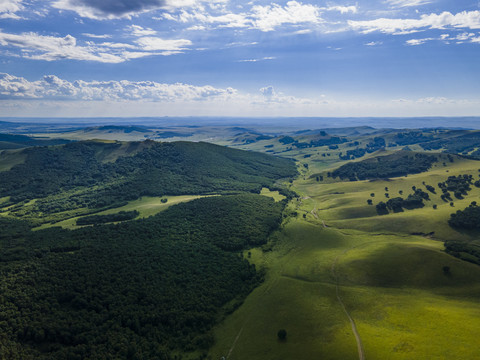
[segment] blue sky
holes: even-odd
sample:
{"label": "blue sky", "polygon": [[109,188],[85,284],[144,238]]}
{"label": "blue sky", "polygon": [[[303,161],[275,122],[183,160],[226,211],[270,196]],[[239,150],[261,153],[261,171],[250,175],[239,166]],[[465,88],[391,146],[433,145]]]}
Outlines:
{"label": "blue sky", "polygon": [[460,0],[279,1],[189,0],[0,0],[0,111],[3,116],[194,116],[449,116],[480,115],[480,2]]}

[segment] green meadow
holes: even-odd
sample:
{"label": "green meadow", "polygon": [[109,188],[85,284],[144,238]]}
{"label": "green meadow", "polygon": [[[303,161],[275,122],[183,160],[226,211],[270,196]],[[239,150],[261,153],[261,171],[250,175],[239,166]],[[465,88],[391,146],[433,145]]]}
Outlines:
{"label": "green meadow", "polygon": [[[463,200],[454,198],[454,207],[440,198],[441,192],[437,185],[452,175],[470,174],[478,178],[480,162],[458,158],[449,164],[436,163],[428,172],[385,180],[352,182],[329,178],[327,182],[317,181],[311,166],[305,168],[303,159],[298,163],[304,173],[291,186],[300,196],[290,202],[287,212],[295,214],[284,221],[283,228],[272,236],[268,247],[251,249],[243,255],[259,268],[267,269],[265,282],[251,293],[240,308],[224,319],[216,329],[216,343],[209,353],[212,359],[293,359],[356,359],[360,357],[350,322],[337,297],[337,293],[355,324],[362,342],[366,359],[473,359],[478,356],[480,301],[480,267],[445,254],[443,241],[447,239],[473,239],[477,234],[457,231],[448,226],[449,214],[466,207],[473,201],[480,202],[480,189],[474,187]],[[412,193],[412,186],[425,190],[425,184],[436,188],[423,208],[385,215],[377,215],[374,204],[395,197]],[[286,340],[280,341],[276,333],[281,329],[287,330]],[[366,204],[372,198],[373,205]]]}
{"label": "green meadow", "polygon": [[[138,218],[145,218],[156,214],[167,209],[168,208],[173,205],[189,201],[206,196],[198,195],[184,195],[180,196],[174,196],[152,197],[145,196],[139,199],[128,202],[127,205],[95,213],[97,215],[107,215],[117,213],[121,211],[129,211],[136,210],[140,213]],[[65,220],[54,223],[46,223],[34,229],[37,230],[48,228],[54,226],[58,226],[69,229],[73,229],[83,227],[76,225],[76,221],[82,216],[76,216]],[[166,202],[162,202],[162,198],[164,201],[167,200]]]}

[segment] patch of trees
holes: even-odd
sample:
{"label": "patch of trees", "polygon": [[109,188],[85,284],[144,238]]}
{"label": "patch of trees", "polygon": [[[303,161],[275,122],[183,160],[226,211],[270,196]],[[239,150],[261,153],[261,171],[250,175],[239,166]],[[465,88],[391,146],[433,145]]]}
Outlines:
{"label": "patch of trees", "polygon": [[480,208],[474,201],[472,204],[463,210],[464,211],[459,210],[455,213],[451,214],[450,218],[448,222],[450,226],[457,228],[464,229],[480,229]]}
{"label": "patch of trees", "polygon": [[452,198],[450,192],[453,192],[455,197],[459,199],[463,199],[468,193],[471,189],[470,185],[473,183],[473,175],[464,174],[464,175],[453,176],[449,176],[445,182],[438,183],[438,187],[441,189],[442,193],[441,197],[443,201],[447,202],[448,201],[452,201]]}
{"label": "patch of trees", "polygon": [[332,172],[332,177],[338,177],[341,179],[347,179],[351,181],[371,179],[378,179],[402,176],[424,172],[431,168],[431,167],[436,160],[436,156],[417,153],[413,154],[409,152],[403,152],[401,151],[390,155],[376,157],[371,159],[367,159],[359,162],[352,162],[344,165]]}
{"label": "patch of trees", "polygon": [[181,142],[161,143],[150,141],[129,143],[128,150],[114,162],[103,162],[99,160],[103,153],[114,153],[121,150],[122,143],[103,143],[90,141],[73,143],[55,147],[28,148],[23,151],[26,156],[25,163],[14,166],[10,171],[0,172],[0,197],[9,196],[11,203],[18,203],[26,200],[48,198],[35,205],[38,212],[51,213],[84,207],[93,208],[103,208],[138,198],[145,195],[152,196],[195,194],[225,193],[237,191],[259,192],[261,188],[270,186],[279,178],[295,176],[296,169],[293,161],[265,154],[238,150],[206,143]]}
{"label": "patch of trees", "polygon": [[456,257],[466,261],[480,265],[480,247],[478,244],[464,241],[457,241],[451,240],[453,241],[446,241],[444,245],[445,245],[445,251],[449,254]]}
{"label": "patch of trees", "polygon": [[444,152],[450,153],[461,154],[466,154],[477,149],[480,145],[480,132],[477,131],[473,132],[469,132],[465,134],[465,131],[454,131],[449,131],[450,136],[448,138],[440,139],[420,144],[421,147],[426,150],[435,150],[444,149]]}
{"label": "patch of trees", "polygon": [[289,136],[283,136],[278,140],[281,144],[288,145],[286,144],[291,144],[297,141],[293,138]]}
{"label": "patch of trees", "polygon": [[86,225],[103,224],[111,222],[118,222],[123,221],[132,220],[137,217],[140,213],[136,210],[131,211],[121,211],[117,213],[102,215],[95,215],[85,216],[77,219],[76,224],[79,225]]}
{"label": "patch of trees", "polygon": [[420,131],[408,131],[410,132],[405,132],[396,134],[394,138],[393,137],[392,142],[399,146],[411,145],[431,141],[435,139],[431,134],[427,135],[424,132]]}
{"label": "patch of trees", "polygon": [[[163,139],[177,137],[189,137],[193,136],[193,133],[185,133],[173,131],[165,131],[161,132],[156,132],[155,134],[155,138],[159,139]],[[139,130],[134,130],[137,131]]]}
{"label": "patch of trees", "polygon": [[2,355],[14,359],[174,359],[174,351],[206,351],[213,343],[212,327],[221,319],[222,311],[228,312],[227,303],[233,310],[262,279],[262,273],[241,256],[238,251],[265,243],[269,234],[280,224],[284,202],[275,202],[267,196],[244,195],[203,198],[174,206],[150,218],[110,225],[87,227],[72,231],[55,228],[26,233],[13,244],[2,246],[0,253],[0,275],[2,290],[0,294],[0,343]]}
{"label": "patch of trees", "polygon": [[346,152],[346,156],[341,153],[339,155],[340,160],[348,160],[363,157],[367,153],[372,153],[381,149],[384,149],[386,145],[385,139],[380,137],[376,137],[367,144],[365,148],[359,148],[348,150]]}
{"label": "patch of trees", "polygon": [[308,142],[301,142],[289,136],[285,136],[281,137],[278,141],[285,145],[290,144],[294,147],[300,149],[316,147],[327,146],[333,146],[334,149],[336,145],[341,144],[348,141],[345,138],[336,136],[329,136],[325,132],[325,137],[314,139]]}
{"label": "patch of trees", "polygon": [[402,212],[406,209],[410,210],[412,209],[421,208],[425,206],[423,200],[430,200],[429,194],[420,189],[415,189],[413,194],[409,194],[406,199],[401,197],[397,197],[389,199],[386,203],[380,202],[376,207],[378,215],[385,215],[389,213],[389,210],[395,213]]}

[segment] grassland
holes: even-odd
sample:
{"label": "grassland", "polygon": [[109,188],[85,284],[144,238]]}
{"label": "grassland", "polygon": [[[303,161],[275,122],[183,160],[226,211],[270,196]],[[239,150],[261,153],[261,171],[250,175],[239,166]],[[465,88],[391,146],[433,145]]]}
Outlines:
{"label": "grassland", "polygon": [[[122,211],[128,211],[137,210],[140,214],[137,218],[145,218],[156,214],[169,208],[170,206],[181,203],[191,201],[198,198],[207,197],[203,195],[186,195],[184,196],[176,196],[150,197],[146,196],[136,200],[128,202],[128,204],[120,207],[110,209],[96,213],[96,215],[104,215],[113,214]],[[56,226],[68,229],[75,229],[83,226],[76,226],[76,221],[82,216],[77,216],[55,223],[45,223],[33,230],[38,230]],[[162,199],[167,200],[166,202],[161,202]]]}
{"label": "grassland", "polygon": [[[291,184],[300,196],[289,204],[290,211],[298,214],[285,222],[282,231],[272,236],[271,247],[253,249],[244,253],[256,266],[267,269],[266,281],[250,295],[239,309],[223,321],[216,331],[217,342],[210,352],[211,359],[225,358],[230,360],[299,359],[358,359],[357,345],[349,321],[336,296],[336,285],[338,281],[338,293],[348,312],[354,320],[363,344],[366,359],[475,359],[477,355],[480,327],[477,320],[480,313],[480,267],[445,254],[443,241],[447,239],[473,239],[479,234],[456,231],[448,226],[447,221],[452,212],[466,207],[473,201],[480,202],[480,189],[474,187],[463,200],[454,199],[454,207],[441,199],[437,184],[451,175],[470,174],[477,178],[480,162],[456,157],[453,163],[437,163],[429,172],[381,181],[317,181],[313,175],[321,167],[309,166],[314,158],[305,158],[298,159],[303,175]],[[380,216],[367,200],[372,199],[374,204],[386,200],[385,191],[391,198],[412,192],[412,186],[423,189],[429,184],[437,189],[423,208]],[[287,341],[281,341],[276,337],[279,329],[287,330]],[[331,166],[327,161],[323,167],[328,170]]]}
{"label": "grassland", "polygon": [[286,197],[283,195],[278,192],[280,191],[273,191],[267,188],[262,188],[260,194],[261,195],[269,197],[271,197],[277,202],[285,199]]}
{"label": "grassland", "polygon": [[[445,253],[443,242],[450,239],[474,241],[480,237],[478,232],[453,229],[447,223],[450,214],[466,207],[473,201],[480,202],[480,188],[473,187],[464,199],[453,198],[453,204],[443,201],[437,184],[452,175],[472,175],[476,181],[479,176],[480,162],[456,156],[452,161],[438,162],[427,172],[395,178],[371,181],[343,181],[326,176],[329,172],[350,161],[339,160],[339,154],[353,148],[347,142],[336,147],[296,148],[279,142],[277,138],[269,138],[249,144],[242,140],[256,137],[251,134],[227,139],[219,133],[209,140],[242,149],[261,151],[296,159],[300,177],[286,185],[300,195],[289,203],[281,230],[274,233],[267,245],[243,251],[243,256],[260,269],[265,269],[265,281],[250,294],[238,308],[235,301],[225,307],[223,314],[228,313],[215,329],[215,343],[209,352],[207,359],[252,360],[301,360],[319,359],[346,360],[359,358],[356,340],[347,314],[353,319],[362,342],[366,359],[382,360],[425,359],[474,359],[478,357],[480,301],[480,267],[453,257]],[[375,204],[399,196],[406,197],[414,187],[427,192],[426,185],[434,186],[436,190],[422,208],[384,215],[377,214]],[[138,209],[141,218],[153,215],[175,204],[192,200],[201,196],[167,196],[167,203],[162,203],[159,197],[143,197],[124,206],[99,212],[100,215]],[[133,154],[125,144],[112,152],[96,153],[101,164],[112,163],[120,157]],[[58,213],[69,219],[41,227],[60,226],[74,230],[76,220],[85,213]],[[260,194],[280,201],[286,198],[278,192],[263,188]],[[390,154],[396,149],[387,149],[368,154],[353,161]],[[0,170],[5,170],[24,159],[11,156]],[[360,135],[356,138],[363,147],[371,141],[372,136]],[[184,359],[195,359],[203,355],[199,352],[181,354]],[[287,341],[280,341],[277,336],[279,328],[287,331]],[[413,144],[409,149],[422,152],[422,146]],[[124,133],[127,138],[143,134]],[[111,133],[111,139],[118,139],[118,134]],[[30,203],[22,205],[27,210]]]}

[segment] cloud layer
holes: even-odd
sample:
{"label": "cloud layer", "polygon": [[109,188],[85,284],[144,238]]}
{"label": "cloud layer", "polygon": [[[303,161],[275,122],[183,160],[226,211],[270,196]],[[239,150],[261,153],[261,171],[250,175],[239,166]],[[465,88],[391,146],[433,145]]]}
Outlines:
{"label": "cloud layer", "polygon": [[230,88],[221,89],[210,86],[196,86],[185,84],[164,84],[151,81],[141,81],[135,82],[123,80],[119,81],[93,81],[89,82],[81,80],[71,82],[61,79],[54,75],[47,75],[37,81],[29,81],[22,77],[18,77],[0,72],[0,99],[59,100],[108,101],[136,101],[140,100],[165,102],[178,101],[202,101],[210,99],[225,99],[237,95],[237,90]]}

